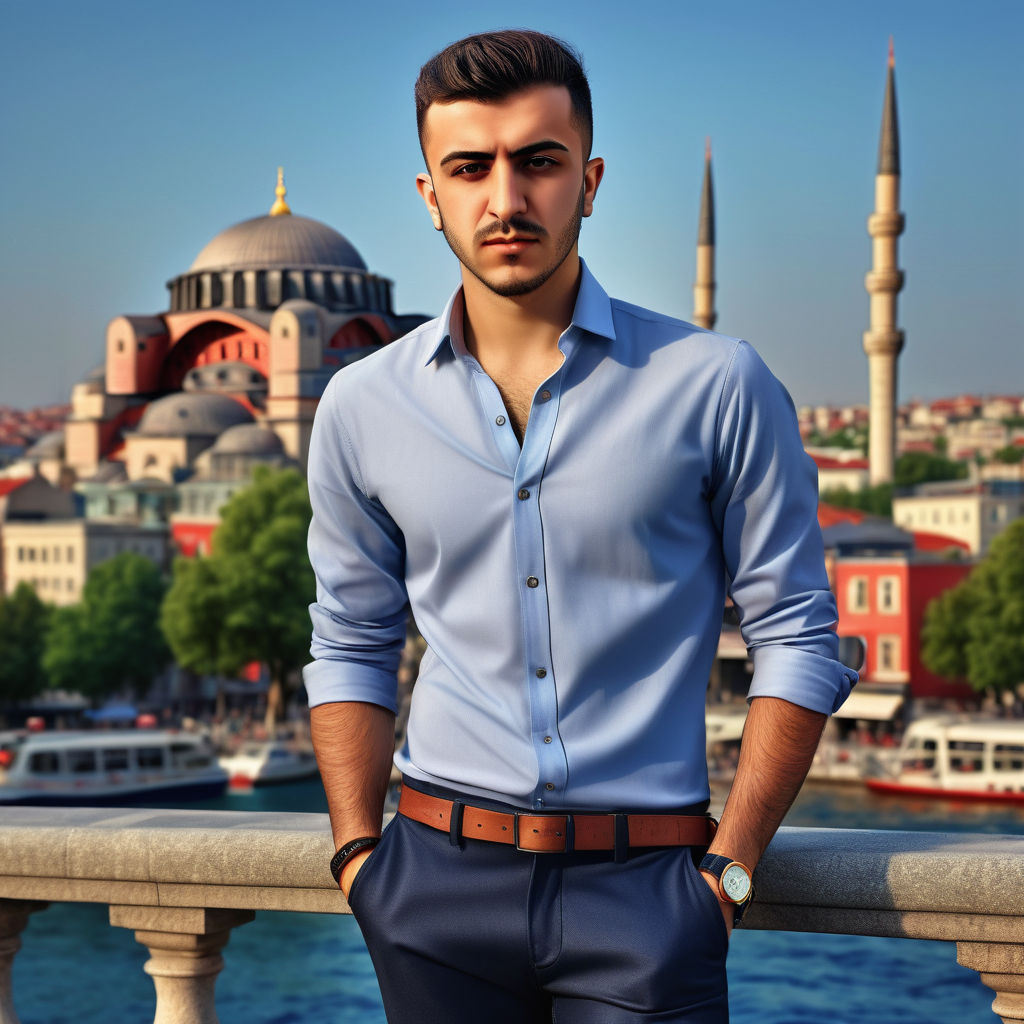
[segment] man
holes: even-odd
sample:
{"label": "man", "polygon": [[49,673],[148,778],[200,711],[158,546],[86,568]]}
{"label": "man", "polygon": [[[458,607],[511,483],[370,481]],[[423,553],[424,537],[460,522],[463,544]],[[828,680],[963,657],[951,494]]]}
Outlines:
{"label": "man", "polygon": [[[311,556],[318,580],[312,663],[306,670],[314,742],[328,799],[337,856],[331,865],[367,939],[390,1022],[720,1022],[728,1019],[724,962],[735,912],[749,900],[749,876],[804,779],[827,713],[839,705],[856,677],[837,662],[833,603],[823,571],[814,468],[802,450],[789,397],[748,345],[609,298],[577,255],[581,219],[591,215],[605,165],[591,154],[590,87],[570,48],[536,32],[501,32],[462,39],[424,65],[415,90],[425,169],[416,182],[431,219],[460,261],[462,284],[438,319],[335,376],[319,405],[310,456]],[[755,668],[741,762],[718,832],[709,824],[704,738],[704,694],[719,635],[727,575]],[[405,776],[400,811],[377,844],[392,753],[395,672],[410,607],[428,647],[414,692],[406,745],[395,758]]]}

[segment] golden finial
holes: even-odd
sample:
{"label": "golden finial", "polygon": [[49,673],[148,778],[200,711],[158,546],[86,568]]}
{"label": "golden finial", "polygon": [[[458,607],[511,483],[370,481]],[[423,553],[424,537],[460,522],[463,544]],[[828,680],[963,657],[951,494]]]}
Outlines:
{"label": "golden finial", "polygon": [[277,184],[275,192],[277,198],[269,212],[269,215],[274,216],[291,214],[291,210],[285,200],[286,190],[284,183],[283,167],[279,167],[277,174]]}
{"label": "golden finial", "polygon": [[894,40],[892,35],[890,35],[889,40],[888,65],[890,68],[894,68]]}

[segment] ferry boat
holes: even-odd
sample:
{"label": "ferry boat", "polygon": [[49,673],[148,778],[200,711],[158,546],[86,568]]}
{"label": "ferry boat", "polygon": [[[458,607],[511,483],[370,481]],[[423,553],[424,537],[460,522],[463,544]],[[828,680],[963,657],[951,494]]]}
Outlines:
{"label": "ferry boat", "polygon": [[229,755],[222,755],[219,760],[221,767],[227,771],[232,789],[291,782],[315,776],[318,770],[312,748],[299,746],[292,742],[276,740],[246,741],[239,750]]}
{"label": "ferry boat", "polygon": [[205,737],[185,733],[151,730],[102,731],[0,734],[0,804],[121,806],[144,804],[148,801],[197,800],[220,796],[227,787],[228,773],[217,764],[215,753]]}
{"label": "ferry boat", "polygon": [[911,722],[904,736],[892,773],[866,778],[866,785],[873,791],[881,793],[969,800],[1024,802],[1024,720],[974,718],[965,716],[935,716]]}

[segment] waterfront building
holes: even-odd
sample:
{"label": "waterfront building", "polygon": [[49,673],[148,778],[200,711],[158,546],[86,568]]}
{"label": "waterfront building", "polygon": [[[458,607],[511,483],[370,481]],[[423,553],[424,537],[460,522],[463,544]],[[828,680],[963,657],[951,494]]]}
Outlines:
{"label": "waterfront building", "polygon": [[1012,522],[1024,516],[1024,484],[1019,480],[991,480],[978,482],[960,480],[918,485],[911,493],[893,495],[893,519],[896,524],[910,530],[927,530],[961,541],[973,555],[987,555],[992,540]]}
{"label": "waterfront building", "polygon": [[9,521],[2,525],[2,542],[5,592],[9,594],[22,582],[29,584],[43,601],[57,605],[75,604],[80,601],[88,574],[98,564],[124,552],[133,552],[147,558],[166,570],[169,557],[168,531],[164,523],[140,524],[129,522],[100,522],[80,518],[42,521]]}
{"label": "waterfront building", "polygon": [[840,636],[861,636],[866,648],[858,691],[863,695],[875,691],[900,693],[915,700],[976,702],[977,696],[966,683],[951,682],[930,672],[921,661],[921,635],[926,607],[935,598],[967,577],[974,565],[974,560],[949,558],[949,551],[935,551],[929,534],[917,537],[886,522],[867,517],[860,524],[842,523],[824,531],[826,545],[832,549],[832,570]]}

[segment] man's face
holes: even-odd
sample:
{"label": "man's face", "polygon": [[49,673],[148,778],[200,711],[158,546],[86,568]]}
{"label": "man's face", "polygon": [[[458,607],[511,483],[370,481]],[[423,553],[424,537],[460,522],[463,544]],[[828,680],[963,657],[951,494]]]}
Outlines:
{"label": "man's face", "polygon": [[536,85],[497,102],[465,100],[429,106],[424,123],[423,142],[430,173],[418,175],[417,186],[434,221],[465,269],[496,294],[507,296],[523,295],[538,289],[574,254],[582,217],[590,215],[603,170],[602,159],[585,161],[581,136],[572,122],[569,92],[562,86]]}

